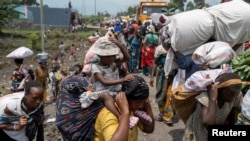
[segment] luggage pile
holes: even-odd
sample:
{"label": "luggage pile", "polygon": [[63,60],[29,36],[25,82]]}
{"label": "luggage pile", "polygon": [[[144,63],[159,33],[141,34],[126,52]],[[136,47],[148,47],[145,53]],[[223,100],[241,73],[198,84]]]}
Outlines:
{"label": "luggage pile", "polygon": [[[169,23],[162,29],[167,31],[163,32],[165,37],[169,37],[171,42],[172,48],[174,51],[178,51],[185,55],[191,54],[200,46],[212,39],[214,41],[220,41],[228,43],[232,47],[238,44],[244,43],[250,40],[250,4],[243,1],[232,1],[223,3],[207,8],[201,9],[197,9],[181,13],[174,15],[169,19]],[[169,73],[176,66],[173,60],[173,52],[169,51],[166,58],[165,71],[165,76],[167,77]]]}

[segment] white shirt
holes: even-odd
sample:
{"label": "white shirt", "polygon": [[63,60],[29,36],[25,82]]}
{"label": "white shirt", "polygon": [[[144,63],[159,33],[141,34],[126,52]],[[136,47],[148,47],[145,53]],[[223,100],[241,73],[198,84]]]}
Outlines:
{"label": "white shirt", "polygon": [[[24,115],[24,111],[21,108],[21,101],[24,96],[24,91],[20,92],[19,92],[11,94],[6,95],[2,97],[0,97],[0,117],[6,115],[4,112],[5,107],[9,107],[8,108],[11,112],[17,116],[21,116]],[[29,141],[29,140],[25,133],[25,128],[27,127],[23,127],[22,130],[18,131],[3,130],[8,136],[16,140],[23,141]],[[19,124],[19,121],[14,121],[11,123],[15,124]]]}

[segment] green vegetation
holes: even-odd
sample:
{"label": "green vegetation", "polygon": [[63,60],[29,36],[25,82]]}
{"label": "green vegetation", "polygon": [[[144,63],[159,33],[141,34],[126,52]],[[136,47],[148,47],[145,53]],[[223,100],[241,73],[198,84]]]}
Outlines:
{"label": "green vegetation", "polygon": [[29,37],[31,49],[35,49],[40,51],[43,49],[41,47],[37,45],[39,37],[35,32],[34,32],[30,34]]}
{"label": "green vegetation", "polygon": [[[33,50],[40,51],[42,50],[41,45],[41,34],[40,30],[22,30],[8,29],[4,28],[6,29],[2,29],[2,38],[2,42],[0,39],[0,50],[8,51],[20,46],[25,46],[29,47]],[[87,37],[93,34],[96,30],[97,29],[89,29],[86,31],[81,31],[74,33],[69,33],[60,29],[54,29],[52,30],[44,36],[46,36],[44,40],[45,42],[45,50],[49,49],[50,50],[57,50],[60,43],[62,41],[66,44],[70,45],[73,41],[79,44],[87,43]]]}
{"label": "green vegetation", "polygon": [[[242,81],[250,81],[250,50],[246,50],[246,51],[239,55],[234,59],[232,61],[232,65],[233,71],[239,75],[241,77]],[[250,86],[243,86],[242,89],[243,94],[245,94],[247,91],[249,87]]]}
{"label": "green vegetation", "polygon": [[21,13],[14,10],[15,7],[16,9],[17,5],[13,4],[18,2],[18,0],[1,0],[0,3],[0,31],[1,33],[1,28],[5,25],[10,21],[15,18],[17,18],[20,13],[21,15]]}

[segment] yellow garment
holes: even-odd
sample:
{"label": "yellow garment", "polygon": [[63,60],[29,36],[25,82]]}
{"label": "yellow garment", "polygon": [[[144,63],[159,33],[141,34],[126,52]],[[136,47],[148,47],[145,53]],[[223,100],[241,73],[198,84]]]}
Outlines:
{"label": "yellow garment", "polygon": [[43,101],[44,103],[48,102],[47,93],[47,85],[46,81],[47,83],[47,79],[49,76],[48,69],[43,70],[41,67],[37,67],[35,71],[35,80],[41,83],[43,87],[44,90],[43,95]]}
{"label": "yellow garment", "polygon": [[183,89],[183,85],[180,85],[180,86],[173,90],[172,97],[171,95],[172,101],[172,103],[174,108],[176,112],[183,121],[185,124],[186,122],[191,114],[192,114],[195,109],[196,105],[196,102],[195,97],[201,92],[184,92]]}
{"label": "yellow garment", "polygon": [[[97,116],[94,128],[95,128],[95,132],[93,137],[93,141],[109,141],[112,137],[118,127],[119,122],[115,115],[111,112],[105,107],[98,113],[98,116]],[[129,130],[128,141],[137,141],[138,137],[138,125]]]}

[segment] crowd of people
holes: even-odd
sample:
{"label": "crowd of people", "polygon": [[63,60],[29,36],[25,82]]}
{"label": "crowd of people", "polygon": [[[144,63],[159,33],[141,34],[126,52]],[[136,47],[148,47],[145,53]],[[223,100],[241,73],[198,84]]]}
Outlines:
{"label": "crowd of people", "polygon": [[[131,21],[125,22],[117,19],[113,25],[106,28],[106,32],[102,34],[97,30],[89,40],[89,48],[84,59],[78,64],[77,49],[73,42],[70,47],[70,56],[69,60],[72,65],[68,70],[62,67],[66,58],[66,46],[62,41],[58,48],[58,53],[51,62],[51,68],[47,67],[48,54],[38,54],[38,61],[39,66],[33,71],[25,66],[21,58],[14,59],[16,67],[11,78],[11,89],[13,93],[0,97],[0,136],[5,141],[30,141],[34,139],[43,140],[44,107],[49,101],[47,92],[48,82],[51,86],[53,98],[56,104],[56,118],[55,123],[62,136],[63,140],[81,141],[86,140],[103,141],[107,140],[136,141],[140,130],[145,133],[154,133],[155,121],[164,123],[169,126],[174,126],[173,118],[177,115],[185,124],[183,141],[206,141],[208,136],[208,126],[213,125],[249,125],[249,97],[249,90],[247,94],[241,92],[242,81],[239,75],[233,72],[230,63],[237,55],[238,43],[235,48],[226,43],[210,39],[191,53],[185,54],[174,49],[167,26],[169,19],[164,14],[154,13],[152,18],[154,21],[142,24]],[[160,112],[154,116],[149,99],[149,86],[156,90],[155,99]],[[169,70],[166,65],[168,59],[168,52],[173,52],[173,69]],[[189,103],[181,103],[181,102],[189,98]],[[137,74],[142,72],[143,77]],[[241,108],[245,112],[239,112]]]}

